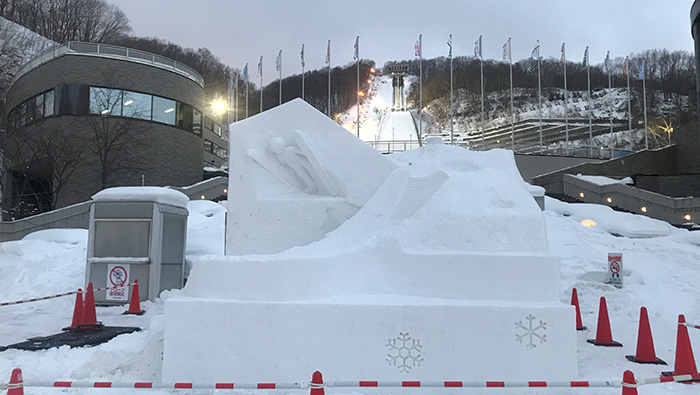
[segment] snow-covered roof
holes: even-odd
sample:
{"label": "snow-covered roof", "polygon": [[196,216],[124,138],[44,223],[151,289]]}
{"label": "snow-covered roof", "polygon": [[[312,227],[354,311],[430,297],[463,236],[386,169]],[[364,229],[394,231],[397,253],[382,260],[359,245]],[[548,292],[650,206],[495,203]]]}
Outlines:
{"label": "snow-covered roof", "polygon": [[91,197],[95,201],[152,201],[163,204],[186,208],[189,198],[184,194],[178,191],[165,187],[160,187],[146,186],[142,187],[132,186],[116,187],[104,189]]}

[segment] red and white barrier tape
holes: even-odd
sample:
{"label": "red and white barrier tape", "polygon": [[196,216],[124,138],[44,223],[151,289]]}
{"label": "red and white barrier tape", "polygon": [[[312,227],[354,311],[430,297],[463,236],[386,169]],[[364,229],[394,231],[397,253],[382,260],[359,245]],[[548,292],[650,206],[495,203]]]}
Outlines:
{"label": "red and white barrier tape", "polygon": [[[46,300],[61,297],[67,296],[79,293],[78,291],[71,291],[73,292],[68,292],[54,295],[35,298],[10,302],[4,302],[0,303],[0,307],[4,306],[15,305],[33,302]],[[93,292],[108,290],[108,289],[126,287],[134,285],[134,282],[129,284],[125,284],[120,286],[116,286],[100,288],[94,289]],[[85,294],[85,291],[81,291],[80,293]]]}
{"label": "red and white barrier tape", "polygon": [[700,329],[700,325],[695,325],[690,323],[684,322],[683,323],[679,322],[679,325],[683,325],[689,328]]}
{"label": "red and white barrier tape", "polygon": [[[9,384],[15,388],[20,387],[79,388],[121,388],[144,389],[298,389],[340,387],[349,388],[371,387],[392,388],[536,388],[568,388],[601,387],[637,387],[642,385],[672,382],[680,382],[700,379],[700,374],[694,375],[687,374],[675,376],[662,376],[645,379],[637,379],[635,383],[627,383],[619,380],[611,381],[472,381],[331,381],[323,383],[223,383],[202,383],[180,382],[168,383],[146,382],[95,382],[73,381],[28,381],[18,384]],[[10,388],[7,384],[0,383],[0,390]]]}

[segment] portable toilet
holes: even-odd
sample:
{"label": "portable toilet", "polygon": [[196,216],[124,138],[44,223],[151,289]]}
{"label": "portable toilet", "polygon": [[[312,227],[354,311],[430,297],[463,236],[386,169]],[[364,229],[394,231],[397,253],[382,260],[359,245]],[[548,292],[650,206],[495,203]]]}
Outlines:
{"label": "portable toilet", "polygon": [[92,196],[87,249],[86,284],[92,282],[95,289],[95,302],[103,305],[127,303],[133,288],[128,286],[138,279],[140,300],[155,300],[162,290],[182,288],[184,282],[186,233],[188,212],[186,208],[189,198],[181,192],[163,187],[116,187],[106,189]]}

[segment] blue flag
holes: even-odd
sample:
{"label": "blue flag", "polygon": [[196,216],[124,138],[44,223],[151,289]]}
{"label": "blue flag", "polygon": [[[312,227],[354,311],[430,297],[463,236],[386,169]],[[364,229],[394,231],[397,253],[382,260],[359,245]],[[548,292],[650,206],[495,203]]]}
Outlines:
{"label": "blue flag", "polygon": [[644,80],[645,76],[644,75],[644,60],[641,64],[638,77],[638,80]]}
{"label": "blue flag", "polygon": [[247,62],[243,70],[243,75],[245,80],[248,81],[248,65]]}

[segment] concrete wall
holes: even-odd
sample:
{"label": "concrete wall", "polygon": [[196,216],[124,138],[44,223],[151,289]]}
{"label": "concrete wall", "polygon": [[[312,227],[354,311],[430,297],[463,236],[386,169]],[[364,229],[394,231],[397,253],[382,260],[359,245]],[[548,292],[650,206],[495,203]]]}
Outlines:
{"label": "concrete wall", "polygon": [[530,155],[514,154],[517,167],[525,181],[531,183],[533,177],[549,173],[585,163],[600,163],[604,160],[596,159],[565,157],[541,155]]}

